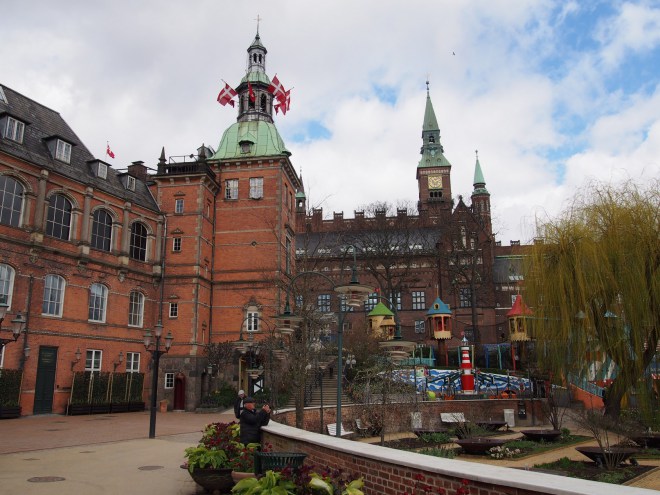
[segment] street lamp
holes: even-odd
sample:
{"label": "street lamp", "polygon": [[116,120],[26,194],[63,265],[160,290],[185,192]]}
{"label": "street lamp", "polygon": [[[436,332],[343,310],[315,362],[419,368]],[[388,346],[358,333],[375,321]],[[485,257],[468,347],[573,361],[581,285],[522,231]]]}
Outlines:
{"label": "street lamp", "polygon": [[168,332],[165,338],[164,350],[160,349],[163,326],[160,320],[154,327],[155,344],[153,349],[150,348],[152,344],[152,338],[151,331],[147,328],[144,338],[145,349],[152,354],[152,363],[153,361],[152,372],[151,407],[150,412],[149,438],[155,438],[156,410],[158,380],[159,364],[161,355],[167,353],[170,349],[172,344],[173,338],[171,331]]}
{"label": "street lamp", "polygon": [[[292,278],[287,289],[287,294],[285,312],[277,318],[280,321],[286,321],[296,317],[291,313],[289,303],[290,292],[296,280],[301,277],[313,275],[320,276],[325,279],[332,285],[334,292],[340,296],[340,308],[338,321],[337,336],[338,355],[337,366],[337,404],[336,421],[338,426],[336,436],[341,437],[342,380],[343,374],[342,366],[343,364],[343,330],[345,317],[350,308],[360,306],[374,290],[373,287],[360,284],[357,275],[356,247],[350,245],[346,247],[352,249],[353,255],[353,262],[351,279],[349,283],[345,285],[336,285],[332,279],[323,273],[314,271],[307,271],[301,272]],[[299,321],[303,320],[298,317]]]}
{"label": "street lamp", "polygon": [[[12,322],[14,325],[12,329],[12,338],[0,338],[0,352],[6,344],[17,341],[22,329],[22,325],[25,321],[19,312],[16,317]],[[6,315],[8,308],[8,304],[4,303],[0,303],[0,332],[2,328],[2,323]]]}

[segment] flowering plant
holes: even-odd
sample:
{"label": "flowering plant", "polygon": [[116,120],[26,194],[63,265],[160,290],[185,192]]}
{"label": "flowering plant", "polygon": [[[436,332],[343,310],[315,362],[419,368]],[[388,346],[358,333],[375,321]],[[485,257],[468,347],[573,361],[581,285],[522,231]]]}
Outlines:
{"label": "flowering plant", "polygon": [[507,447],[497,446],[498,447],[493,447],[487,451],[491,457],[496,459],[511,458],[517,455],[521,454],[521,450],[517,448],[511,449]]}
{"label": "flowering plant", "polygon": [[[434,489],[434,487],[426,483],[426,477],[421,473],[414,476],[415,484],[411,492],[406,491],[401,495],[449,495],[445,489],[438,487]],[[467,479],[463,479],[460,486],[455,490],[453,495],[470,495],[469,482]]]}

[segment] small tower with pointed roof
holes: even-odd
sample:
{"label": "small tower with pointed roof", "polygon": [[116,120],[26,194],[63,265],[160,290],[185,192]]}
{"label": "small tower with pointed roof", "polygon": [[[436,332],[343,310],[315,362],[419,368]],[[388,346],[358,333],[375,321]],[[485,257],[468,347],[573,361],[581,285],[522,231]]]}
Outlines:
{"label": "small tower with pointed roof", "polygon": [[474,188],[471,197],[472,202],[471,206],[475,217],[479,219],[482,224],[482,226],[489,236],[492,235],[492,228],[490,204],[490,195],[487,189],[483,174],[479,160],[478,152],[475,149],[476,159],[473,186]]}

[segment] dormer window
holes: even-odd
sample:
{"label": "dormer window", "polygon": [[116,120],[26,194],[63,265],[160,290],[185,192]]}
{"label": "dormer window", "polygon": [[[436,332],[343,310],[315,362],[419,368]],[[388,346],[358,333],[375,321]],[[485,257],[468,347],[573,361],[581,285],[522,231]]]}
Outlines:
{"label": "dormer window", "polygon": [[4,92],[3,88],[0,85],[0,102],[2,102],[6,104],[8,104],[8,101]]}
{"label": "dormer window", "polygon": [[126,188],[132,191],[135,191],[136,179],[133,177],[129,175],[130,176],[126,176],[127,181],[126,182]]}
{"label": "dormer window", "polygon": [[252,145],[253,143],[249,141],[241,141],[240,143],[241,153],[250,153],[251,151]]}
{"label": "dormer window", "polygon": [[25,125],[24,123],[11,117],[8,117],[6,126],[4,134],[5,138],[12,140],[19,143],[23,142],[24,131]]}
{"label": "dormer window", "polygon": [[97,177],[104,179],[107,179],[107,165],[103,163],[99,162],[98,161],[97,168]]}
{"label": "dormer window", "polygon": [[56,159],[66,163],[70,163],[72,146],[68,143],[60,139],[57,139],[56,152],[55,157]]}

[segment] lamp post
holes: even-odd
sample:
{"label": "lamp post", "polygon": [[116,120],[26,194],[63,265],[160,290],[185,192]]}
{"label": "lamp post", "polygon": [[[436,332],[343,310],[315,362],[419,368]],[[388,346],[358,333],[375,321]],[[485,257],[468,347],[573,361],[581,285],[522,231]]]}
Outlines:
{"label": "lamp post", "polygon": [[342,381],[343,375],[342,364],[343,366],[343,329],[345,317],[349,307],[359,307],[374,290],[375,288],[358,283],[357,270],[356,250],[354,246],[350,245],[346,247],[352,249],[353,257],[353,262],[351,279],[349,283],[345,285],[336,285],[332,279],[321,272],[309,271],[300,272],[292,278],[287,289],[286,304],[284,313],[276,318],[281,321],[301,321],[302,319],[292,314],[290,310],[289,299],[290,293],[295,281],[302,276],[309,276],[313,275],[320,276],[325,279],[331,284],[333,289],[340,297],[340,308],[338,321],[337,336],[338,355],[337,366],[337,408],[336,413],[337,431],[336,436],[340,438],[341,434]]}
{"label": "lamp post", "polygon": [[[19,312],[16,317],[12,322],[14,326],[12,330],[12,338],[0,338],[0,352],[6,344],[17,341],[22,329],[22,325],[25,321]],[[1,332],[3,322],[7,312],[8,306],[6,303],[0,303],[0,330]]]}
{"label": "lamp post", "polygon": [[150,348],[152,344],[152,338],[151,331],[147,328],[144,338],[145,349],[151,353],[153,365],[152,368],[152,379],[151,402],[150,415],[149,434],[149,438],[155,438],[157,389],[158,385],[159,364],[161,355],[167,353],[171,347],[173,339],[171,331],[168,332],[165,338],[164,350],[161,350],[161,339],[163,328],[163,324],[159,321],[155,326],[154,331],[155,340],[153,349]]}

